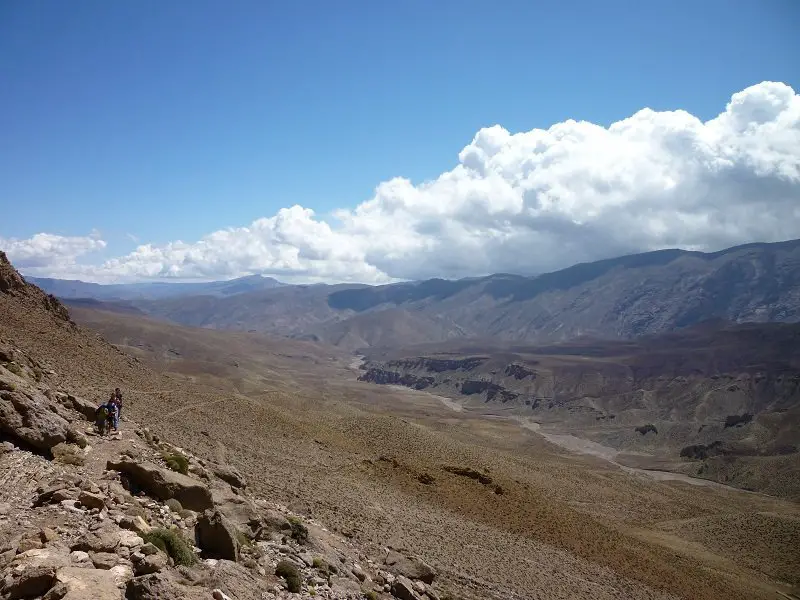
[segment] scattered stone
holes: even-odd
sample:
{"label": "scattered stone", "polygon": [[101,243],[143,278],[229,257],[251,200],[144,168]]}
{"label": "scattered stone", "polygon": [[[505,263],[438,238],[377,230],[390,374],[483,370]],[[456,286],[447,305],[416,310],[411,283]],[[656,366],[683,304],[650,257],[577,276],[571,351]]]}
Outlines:
{"label": "scattered stone", "polygon": [[214,589],[212,593],[212,598],[215,600],[232,600],[228,595],[224,593],[219,589]]}
{"label": "scattered stone", "polygon": [[55,541],[58,537],[58,534],[50,528],[44,528],[39,532],[39,536],[42,542],[46,544],[47,543]]}

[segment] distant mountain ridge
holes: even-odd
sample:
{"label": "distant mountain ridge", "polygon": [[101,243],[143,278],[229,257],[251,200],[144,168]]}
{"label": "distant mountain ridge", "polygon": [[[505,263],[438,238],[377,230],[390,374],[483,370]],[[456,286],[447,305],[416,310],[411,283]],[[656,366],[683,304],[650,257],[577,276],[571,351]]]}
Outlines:
{"label": "distant mountain ridge", "polygon": [[196,295],[210,295],[224,297],[249,292],[276,288],[285,285],[276,279],[259,275],[252,275],[225,281],[199,282],[154,282],[123,284],[101,284],[84,282],[79,280],[66,280],[26,276],[25,280],[62,299],[90,299],[106,301],[157,299]]}
{"label": "distant mountain ridge", "polygon": [[[147,314],[186,325],[223,329],[252,330],[327,342],[352,350],[369,347],[393,347],[463,338],[478,338],[541,343],[558,342],[582,336],[625,339],[687,327],[713,318],[733,322],[800,322],[800,239],[785,242],[747,244],[712,253],[678,250],[662,250],[579,264],[562,270],[533,277],[505,274],[457,280],[435,279],[378,286],[350,285],[283,286],[260,289],[237,288],[227,281],[226,292],[205,293],[175,297],[128,297],[129,302]],[[38,284],[49,292],[64,298],[55,285]],[[96,288],[85,288],[85,293],[96,294]]]}

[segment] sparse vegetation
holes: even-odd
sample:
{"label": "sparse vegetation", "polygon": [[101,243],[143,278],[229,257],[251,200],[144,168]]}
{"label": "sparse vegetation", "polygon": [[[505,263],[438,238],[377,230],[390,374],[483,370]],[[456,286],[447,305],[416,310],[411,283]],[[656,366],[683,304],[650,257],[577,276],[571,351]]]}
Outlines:
{"label": "sparse vegetation", "polygon": [[323,570],[327,570],[327,565],[325,561],[320,557],[314,557],[313,562],[312,564],[314,568]]}
{"label": "sparse vegetation", "polygon": [[378,595],[375,591],[368,591],[364,593],[366,600],[378,600],[379,596]]}
{"label": "sparse vegetation", "polygon": [[169,469],[187,475],[188,473],[189,462],[187,457],[178,452],[162,452],[162,458]]}
{"label": "sparse vegetation", "polygon": [[20,377],[24,377],[24,372],[20,366],[13,362],[11,362],[5,365],[6,369],[12,373]]}
{"label": "sparse vegetation", "polygon": [[651,423],[649,423],[642,426],[636,427],[634,430],[642,435],[646,435],[648,432],[652,432],[658,434],[657,428]]}
{"label": "sparse vegetation", "polygon": [[291,516],[287,518],[291,528],[291,537],[300,544],[305,544],[308,540],[309,533],[307,528],[298,517]]}
{"label": "sparse vegetation", "polygon": [[184,509],[181,504],[178,500],[174,498],[169,498],[164,504],[169,508],[171,512],[178,514]]}
{"label": "sparse vegetation", "polygon": [[172,558],[176,565],[189,566],[194,565],[197,559],[191,548],[184,538],[176,530],[161,528],[140,535],[144,541],[152,544],[167,554]]}
{"label": "sparse vegetation", "polygon": [[295,593],[299,593],[301,589],[301,580],[299,571],[295,565],[286,560],[282,560],[276,565],[275,575],[284,578],[287,584],[288,591]]}
{"label": "sparse vegetation", "polygon": [[236,532],[236,536],[240,546],[250,548],[253,546],[251,539],[243,532],[237,529]]}
{"label": "sparse vegetation", "polygon": [[53,456],[56,461],[65,464],[77,466],[81,466],[85,464],[85,456],[79,446],[62,442],[53,447],[51,451]]}

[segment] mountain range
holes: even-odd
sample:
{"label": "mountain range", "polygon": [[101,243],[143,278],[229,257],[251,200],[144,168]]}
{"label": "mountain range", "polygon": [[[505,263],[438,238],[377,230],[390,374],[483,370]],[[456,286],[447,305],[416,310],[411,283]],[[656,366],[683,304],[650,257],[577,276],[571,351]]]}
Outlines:
{"label": "mountain range", "polygon": [[76,280],[66,280],[50,278],[26,277],[27,281],[62,299],[86,298],[116,301],[172,298],[193,295],[207,295],[223,297],[244,293],[275,288],[284,284],[272,278],[258,274],[225,281],[199,282],[151,282],[124,284],[108,284],[104,285]]}
{"label": "mountain range", "polygon": [[29,278],[32,283],[70,303],[82,297],[102,301],[110,309],[137,309],[148,315],[185,325],[209,328],[265,332],[301,339],[325,342],[352,351],[371,347],[402,346],[464,338],[487,338],[516,342],[549,343],[585,336],[612,339],[626,339],[683,328],[711,319],[722,319],[732,322],[795,322],[800,320],[800,239],[782,242],[747,244],[712,253],[678,250],[663,250],[586,263],[534,277],[504,274],[457,280],[435,279],[377,286],[357,285],[284,285],[272,279],[256,276],[224,282],[189,284],[162,284],[102,285]]}

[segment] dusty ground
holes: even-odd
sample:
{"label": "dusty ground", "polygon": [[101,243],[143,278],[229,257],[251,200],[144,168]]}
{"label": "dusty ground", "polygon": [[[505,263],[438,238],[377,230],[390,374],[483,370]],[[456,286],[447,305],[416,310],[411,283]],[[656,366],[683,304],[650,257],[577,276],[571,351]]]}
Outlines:
{"label": "dusty ground", "polygon": [[[351,357],[330,354],[281,352],[281,342],[241,338],[228,344],[219,332],[202,344],[205,334],[178,328],[107,320],[101,330],[111,341],[129,340],[133,329],[157,350],[139,349],[140,363],[81,332],[53,325],[35,309],[8,319],[8,306],[0,306],[0,336],[9,336],[49,362],[75,388],[97,395],[120,384],[130,416],[201,456],[213,454],[222,440],[230,463],[244,473],[257,493],[328,524],[374,555],[388,544],[412,549],[437,568],[456,598],[778,598],[778,592],[798,593],[800,566],[796,537],[800,508],[794,503],[728,489],[657,480],[624,471],[600,458],[570,453],[514,422],[454,411],[438,400],[354,381]],[[490,485],[447,471],[444,467],[468,468],[491,478]],[[163,360],[166,346],[172,347],[174,359]],[[205,368],[222,355],[216,370]]]}

